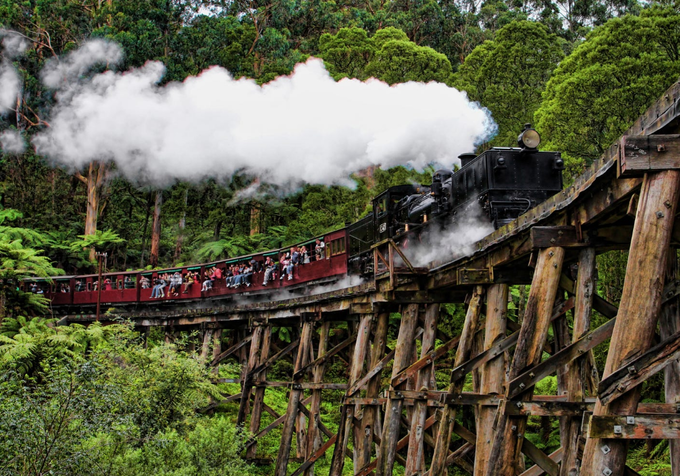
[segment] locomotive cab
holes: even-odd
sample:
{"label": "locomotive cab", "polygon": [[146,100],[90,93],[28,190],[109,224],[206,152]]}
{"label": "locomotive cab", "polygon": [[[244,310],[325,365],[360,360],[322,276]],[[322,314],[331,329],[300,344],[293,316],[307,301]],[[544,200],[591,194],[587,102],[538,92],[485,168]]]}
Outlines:
{"label": "locomotive cab", "polygon": [[373,199],[374,233],[375,242],[380,242],[395,235],[399,230],[399,218],[396,211],[401,208],[399,204],[405,197],[414,196],[419,196],[419,187],[412,185],[400,185],[391,187]]}

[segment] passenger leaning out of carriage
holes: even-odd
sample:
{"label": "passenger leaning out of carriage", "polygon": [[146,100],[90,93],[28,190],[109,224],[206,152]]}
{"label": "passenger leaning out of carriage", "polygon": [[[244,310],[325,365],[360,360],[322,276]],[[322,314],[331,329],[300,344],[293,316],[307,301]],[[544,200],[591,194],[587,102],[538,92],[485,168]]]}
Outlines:
{"label": "passenger leaning out of carriage", "polygon": [[241,264],[236,271],[237,275],[235,276],[234,281],[232,285],[233,288],[237,288],[244,284],[249,288],[251,284],[250,280],[253,273],[251,267],[245,264]]}
{"label": "passenger leaning out of carriage", "polygon": [[317,261],[323,259],[323,257],[325,249],[325,244],[324,242],[319,240],[320,239],[316,239],[315,250],[315,256]]}
{"label": "passenger leaning out of carriage", "polygon": [[185,276],[183,281],[184,283],[184,287],[183,294],[187,294],[189,290],[197,279],[198,277],[197,273],[192,273],[190,270]]}
{"label": "passenger leaning out of carriage", "polygon": [[264,277],[263,286],[267,286],[270,280],[274,279],[273,275],[276,269],[276,265],[271,257],[266,257],[264,264],[264,271],[265,269]]}
{"label": "passenger leaning out of carriage", "polygon": [[288,280],[293,280],[293,273],[294,265],[292,261],[291,255],[289,253],[281,256],[280,261],[282,272],[280,278],[281,281],[287,274]]}
{"label": "passenger leaning out of carriage", "polygon": [[306,246],[302,246],[300,249],[301,261],[302,264],[309,264],[310,262],[310,258],[309,253]]}

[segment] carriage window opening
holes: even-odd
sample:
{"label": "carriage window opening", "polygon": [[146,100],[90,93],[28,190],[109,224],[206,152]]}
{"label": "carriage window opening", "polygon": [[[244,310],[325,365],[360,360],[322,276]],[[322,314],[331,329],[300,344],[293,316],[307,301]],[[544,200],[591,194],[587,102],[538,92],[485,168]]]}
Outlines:
{"label": "carriage window opening", "polygon": [[92,289],[92,284],[93,283],[89,282],[87,284],[87,291],[91,291]]}
{"label": "carriage window opening", "polygon": [[123,284],[122,280],[118,279],[117,282],[117,288],[118,290],[122,290],[123,288]]}

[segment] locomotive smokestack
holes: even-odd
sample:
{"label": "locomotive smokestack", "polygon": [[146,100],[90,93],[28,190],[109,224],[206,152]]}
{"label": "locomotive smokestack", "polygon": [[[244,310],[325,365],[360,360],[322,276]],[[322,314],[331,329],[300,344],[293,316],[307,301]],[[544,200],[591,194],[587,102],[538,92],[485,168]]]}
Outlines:
{"label": "locomotive smokestack", "polygon": [[458,156],[461,162],[461,168],[464,167],[478,156],[474,153],[470,152],[471,153],[465,153]]}

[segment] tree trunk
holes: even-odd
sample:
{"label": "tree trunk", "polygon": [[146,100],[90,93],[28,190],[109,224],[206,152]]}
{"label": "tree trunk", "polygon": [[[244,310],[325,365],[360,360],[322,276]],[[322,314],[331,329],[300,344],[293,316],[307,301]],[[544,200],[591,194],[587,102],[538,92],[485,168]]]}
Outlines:
{"label": "tree trunk", "polygon": [[[93,160],[89,166],[87,180],[81,175],[78,177],[87,185],[87,206],[85,226],[85,235],[87,236],[96,234],[97,228],[97,223],[99,211],[100,193],[106,171],[106,165]],[[89,257],[90,261],[95,261],[95,249],[91,247]]]}
{"label": "tree trunk", "polygon": [[146,215],[144,225],[142,233],[142,250],[140,258],[140,263],[139,267],[142,268],[144,267],[144,254],[146,247],[146,236],[150,214],[151,206],[151,193],[150,191],[147,198]]}
{"label": "tree trunk", "polygon": [[149,264],[155,268],[158,264],[161,229],[161,211],[163,200],[163,192],[159,190],[156,193],[156,197],[153,216],[151,243],[149,260]]}
{"label": "tree trunk", "polygon": [[262,209],[259,203],[254,202],[251,204],[250,217],[250,236],[256,235],[261,233],[261,221]]}
{"label": "tree trunk", "polygon": [[184,194],[184,202],[183,206],[182,213],[179,223],[179,229],[177,239],[175,252],[174,257],[174,263],[177,263],[180,259],[183,241],[184,239],[184,232],[186,224],[186,212],[188,201],[188,187]]}

